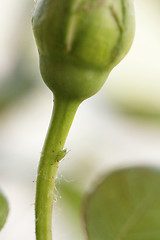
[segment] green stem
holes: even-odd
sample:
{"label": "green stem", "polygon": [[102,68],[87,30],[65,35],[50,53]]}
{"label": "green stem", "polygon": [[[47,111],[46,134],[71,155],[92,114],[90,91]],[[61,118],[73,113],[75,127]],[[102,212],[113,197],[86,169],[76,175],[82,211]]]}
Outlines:
{"label": "green stem", "polygon": [[36,240],[52,240],[52,212],[54,197],[54,189],[57,170],[59,164],[59,160],[63,158],[66,152],[63,148],[70,128],[75,115],[77,109],[79,105],[79,102],[71,100],[67,100],[62,98],[55,98],[54,103],[54,109],[50,125],[41,156],[38,172],[37,182],[36,197],[35,209],[36,221]]}

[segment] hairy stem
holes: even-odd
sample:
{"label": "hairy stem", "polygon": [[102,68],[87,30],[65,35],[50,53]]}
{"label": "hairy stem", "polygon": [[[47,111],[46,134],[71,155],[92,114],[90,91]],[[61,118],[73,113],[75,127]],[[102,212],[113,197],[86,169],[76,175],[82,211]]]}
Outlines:
{"label": "hairy stem", "polygon": [[65,155],[66,150],[63,150],[64,145],[70,128],[75,115],[77,109],[80,103],[72,100],[68,100],[61,98],[55,98],[54,103],[54,108],[52,117],[48,132],[44,145],[40,161],[38,172],[37,182],[36,197],[35,209],[36,221],[36,240],[52,240],[52,212],[54,197],[54,189],[57,170],[59,164],[59,160],[61,160]]}

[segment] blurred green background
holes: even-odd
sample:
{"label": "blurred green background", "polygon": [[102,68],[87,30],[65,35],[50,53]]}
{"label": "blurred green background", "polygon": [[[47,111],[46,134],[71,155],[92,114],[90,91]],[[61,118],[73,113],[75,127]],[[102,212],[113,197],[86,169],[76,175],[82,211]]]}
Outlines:
{"label": "blurred green background", "polygon": [[[53,217],[53,227],[54,239],[59,240],[86,239],[83,235],[81,205],[83,196],[93,188],[101,175],[110,170],[119,167],[138,164],[160,165],[160,79],[160,63],[159,59],[160,53],[160,0],[135,0],[136,28],[134,43],[128,55],[111,73],[106,84],[99,93],[83,103],[76,114],[66,145],[68,153],[60,165],[57,181],[57,187]],[[48,126],[52,109],[52,94],[42,81],[38,66],[38,55],[31,28],[31,18],[34,7],[34,2],[30,0],[16,0],[12,1],[6,0],[1,0],[0,5],[0,187],[8,198],[10,209],[8,220],[0,235],[1,240],[22,240],[35,239],[34,226],[34,202],[36,173],[41,151]]]}

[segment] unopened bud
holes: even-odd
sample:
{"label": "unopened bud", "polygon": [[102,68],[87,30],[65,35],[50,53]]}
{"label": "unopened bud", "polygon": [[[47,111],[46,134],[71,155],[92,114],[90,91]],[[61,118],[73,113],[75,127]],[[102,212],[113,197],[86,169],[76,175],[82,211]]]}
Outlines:
{"label": "unopened bud", "polygon": [[93,95],[101,88],[113,67],[126,55],[132,43],[134,32],[134,17],[133,0],[38,0],[33,18],[33,29],[40,57],[40,67],[42,76],[46,84],[53,92],[57,96],[62,95],[68,98],[83,100]]}

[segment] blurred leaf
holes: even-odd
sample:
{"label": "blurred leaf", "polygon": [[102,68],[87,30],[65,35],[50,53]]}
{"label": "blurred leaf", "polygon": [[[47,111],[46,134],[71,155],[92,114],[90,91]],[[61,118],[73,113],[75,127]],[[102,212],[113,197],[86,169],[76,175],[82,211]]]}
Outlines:
{"label": "blurred leaf", "polygon": [[71,204],[73,208],[77,208],[77,206],[79,206],[81,201],[79,200],[81,200],[81,196],[79,192],[77,191],[79,190],[74,189],[71,185],[63,183],[64,184],[59,187],[62,189],[60,189],[62,193],[66,199],[66,201],[70,203]]}
{"label": "blurred leaf", "polygon": [[7,201],[3,194],[0,192],[0,230],[2,229],[6,221],[7,215],[8,217],[8,212],[9,210]]}
{"label": "blurred leaf", "polygon": [[76,212],[79,211],[79,210],[81,206],[82,198],[82,194],[80,190],[76,188],[75,188],[74,184],[63,181],[64,182],[62,182],[58,184],[57,185],[58,191],[60,196],[62,196],[62,200],[66,201],[65,202],[71,206],[72,210]]}
{"label": "blurred leaf", "polygon": [[15,69],[13,71],[11,76],[8,76],[8,78],[4,80],[3,79],[3,84],[1,84],[0,89],[0,111],[4,110],[4,109],[12,104],[17,100],[24,97],[25,95],[33,89],[35,88],[36,84],[35,80],[33,76],[33,72],[28,67],[28,70],[26,66],[28,66],[25,61],[20,58],[15,65]]}
{"label": "blurred leaf", "polygon": [[107,176],[91,195],[90,194],[86,201],[85,208],[85,215],[86,229],[89,240],[160,240],[160,172],[151,168],[129,168],[114,172]]}

